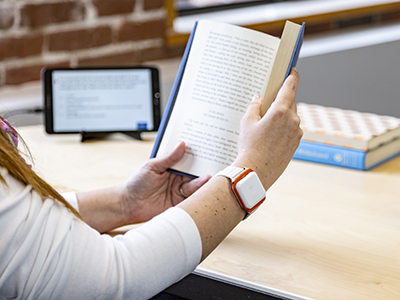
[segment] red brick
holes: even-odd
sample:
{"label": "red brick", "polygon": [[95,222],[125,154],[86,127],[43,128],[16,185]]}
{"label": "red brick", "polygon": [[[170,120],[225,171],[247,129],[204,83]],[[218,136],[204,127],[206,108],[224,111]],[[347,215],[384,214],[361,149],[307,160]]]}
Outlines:
{"label": "red brick", "polygon": [[158,9],[164,6],[166,1],[164,0],[144,0],[144,10],[147,10]]}
{"label": "red brick", "polygon": [[173,48],[173,49],[165,47],[158,47],[133,51],[123,52],[125,53],[111,54],[97,57],[93,58],[81,58],[78,62],[79,67],[87,66],[85,67],[94,66],[122,66],[133,65],[149,61],[169,58],[176,57],[181,57],[185,48],[183,46],[181,47]]}
{"label": "red brick", "polygon": [[93,5],[97,8],[98,16],[100,16],[122,14],[132,13],[134,10],[135,5],[136,1],[134,0],[93,0]]}
{"label": "red brick", "polygon": [[14,21],[14,13],[13,8],[1,8],[0,6],[0,29],[7,29],[11,27],[13,25]]}
{"label": "red brick", "polygon": [[68,1],[64,2],[50,3],[28,4],[22,6],[20,11],[21,15],[21,26],[27,26],[33,28],[49,24],[83,20],[85,13],[85,8],[82,2],[78,1]]}
{"label": "red brick", "polygon": [[40,80],[40,75],[41,69],[44,67],[41,65],[36,65],[34,66],[15,68],[6,69],[6,84],[9,85],[13,85],[31,81],[35,81]]}
{"label": "red brick", "polygon": [[6,68],[5,73],[5,85],[16,85],[32,81],[36,81],[40,80],[41,70],[45,67],[65,67],[69,66],[69,62],[65,61],[60,63],[46,65],[40,64],[29,66],[10,67]]}
{"label": "red brick", "polygon": [[[178,57],[182,55],[184,47],[176,47],[172,48],[164,47],[154,47],[154,48],[132,51],[116,54],[112,54],[90,58],[81,58],[77,63],[78,66],[118,66],[137,65],[144,62],[167,58]],[[45,65],[41,64],[30,66],[8,67],[7,66],[5,74],[5,85],[15,85],[30,81],[36,81],[40,79],[40,71]],[[56,67],[69,66],[69,61],[65,61],[56,64],[46,65],[48,67]]]}
{"label": "red brick", "polygon": [[166,26],[166,22],[165,18],[160,20],[150,21],[141,23],[135,22],[126,22],[122,24],[118,30],[117,35],[118,41],[126,41],[133,40],[133,41],[153,38],[162,37],[164,36]]}
{"label": "red brick", "polygon": [[136,52],[134,51],[128,51],[130,52],[119,53],[100,56],[92,58],[81,58],[78,62],[78,66],[82,67],[85,66],[120,66],[133,65],[138,63],[139,62],[136,57]]}
{"label": "red brick", "polygon": [[112,43],[112,33],[111,28],[107,26],[97,28],[85,29],[70,31],[53,33],[48,36],[49,51],[71,50],[84,49],[102,46],[108,44]]}
{"label": "red brick", "polygon": [[141,62],[171,58],[176,57],[181,57],[183,54],[184,50],[184,46],[180,47],[170,48],[162,47],[156,48],[146,49],[137,53],[137,59]]}
{"label": "red brick", "polygon": [[0,39],[0,60],[6,59],[6,58],[31,56],[40,54],[42,51],[43,37],[36,35],[26,35],[16,38],[6,38]]}

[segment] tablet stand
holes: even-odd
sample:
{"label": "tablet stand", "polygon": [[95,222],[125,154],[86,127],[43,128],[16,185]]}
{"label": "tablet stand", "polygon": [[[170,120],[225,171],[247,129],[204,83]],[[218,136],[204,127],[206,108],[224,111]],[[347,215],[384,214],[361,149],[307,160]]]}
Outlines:
{"label": "tablet stand", "polygon": [[[84,142],[88,140],[98,139],[102,139],[103,138],[107,135],[113,133],[118,133],[116,132],[87,132],[83,131],[79,134],[81,134],[81,142]],[[119,132],[139,140],[142,140],[141,135],[141,131],[123,131]]]}

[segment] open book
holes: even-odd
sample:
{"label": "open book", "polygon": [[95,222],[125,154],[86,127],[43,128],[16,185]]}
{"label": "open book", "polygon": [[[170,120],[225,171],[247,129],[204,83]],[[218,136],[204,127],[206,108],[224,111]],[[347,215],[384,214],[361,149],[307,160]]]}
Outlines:
{"label": "open book", "polygon": [[290,71],[297,61],[303,38],[305,25],[300,25],[287,21],[281,38],[238,26],[205,20],[196,23],[188,42],[167,106],[162,119],[151,157],[156,157],[169,153],[181,140],[185,141],[187,148],[184,158],[170,170],[192,177],[208,174],[213,175],[232,163],[236,156],[240,122],[254,94],[259,93],[266,96],[262,108],[263,114],[267,110]]}

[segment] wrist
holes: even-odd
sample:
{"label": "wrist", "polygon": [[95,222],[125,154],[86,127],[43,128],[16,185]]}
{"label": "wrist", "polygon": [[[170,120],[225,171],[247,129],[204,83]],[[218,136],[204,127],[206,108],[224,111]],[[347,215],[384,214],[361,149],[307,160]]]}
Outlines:
{"label": "wrist", "polygon": [[105,232],[127,224],[126,215],[122,201],[120,186],[107,188],[99,190],[78,193],[77,196],[80,214],[85,222],[90,226],[100,232]]}
{"label": "wrist", "polygon": [[254,212],[264,201],[266,197],[265,195],[266,193],[265,189],[256,172],[249,168],[233,166],[228,166],[223,170],[219,172],[215,175],[216,177],[220,176],[225,177],[229,179],[231,183],[231,188],[234,195],[240,206],[246,213],[244,219]]}
{"label": "wrist", "polygon": [[135,202],[132,201],[131,193],[128,187],[124,184],[120,184],[114,188],[115,201],[115,205],[116,213],[119,217],[121,223],[119,226],[129,225],[135,223],[136,223],[134,212],[139,210],[133,207]]}

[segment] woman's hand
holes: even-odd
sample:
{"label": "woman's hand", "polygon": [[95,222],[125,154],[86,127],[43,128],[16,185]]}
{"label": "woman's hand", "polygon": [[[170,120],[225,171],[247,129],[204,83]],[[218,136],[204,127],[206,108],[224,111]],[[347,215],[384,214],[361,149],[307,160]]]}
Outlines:
{"label": "woman's hand", "polygon": [[300,119],[297,113],[297,107],[295,101],[295,97],[299,79],[297,70],[293,69],[280,90],[274,102],[263,117],[261,115],[261,107],[262,97],[258,95],[254,98],[241,122],[241,128],[239,144],[239,154],[233,165],[237,166],[250,168],[256,171],[266,190],[275,182],[286,168],[299,144],[302,135],[302,131],[299,127]]}
{"label": "woman's hand", "polygon": [[209,180],[211,176],[204,176],[193,180],[167,171],[172,166],[181,159],[185,151],[185,145],[182,141],[172,152],[161,158],[154,158],[149,160],[130,177],[127,181],[120,185],[108,188],[86,192],[77,193],[79,212],[86,223],[93,228],[101,232],[105,232],[121,226],[137,223],[144,222],[159,214],[168,208],[176,205],[192,194]]}
{"label": "woman's hand", "polygon": [[124,201],[126,206],[126,212],[128,212],[131,219],[131,223],[143,222],[148,220],[162,212],[168,208],[176,205],[192,194],[207,182],[212,177],[208,175],[193,180],[189,178],[173,173],[166,171],[170,168],[183,157],[185,150],[185,145],[182,141],[171,153],[161,158],[154,158],[149,160],[126,181],[121,187]]}

